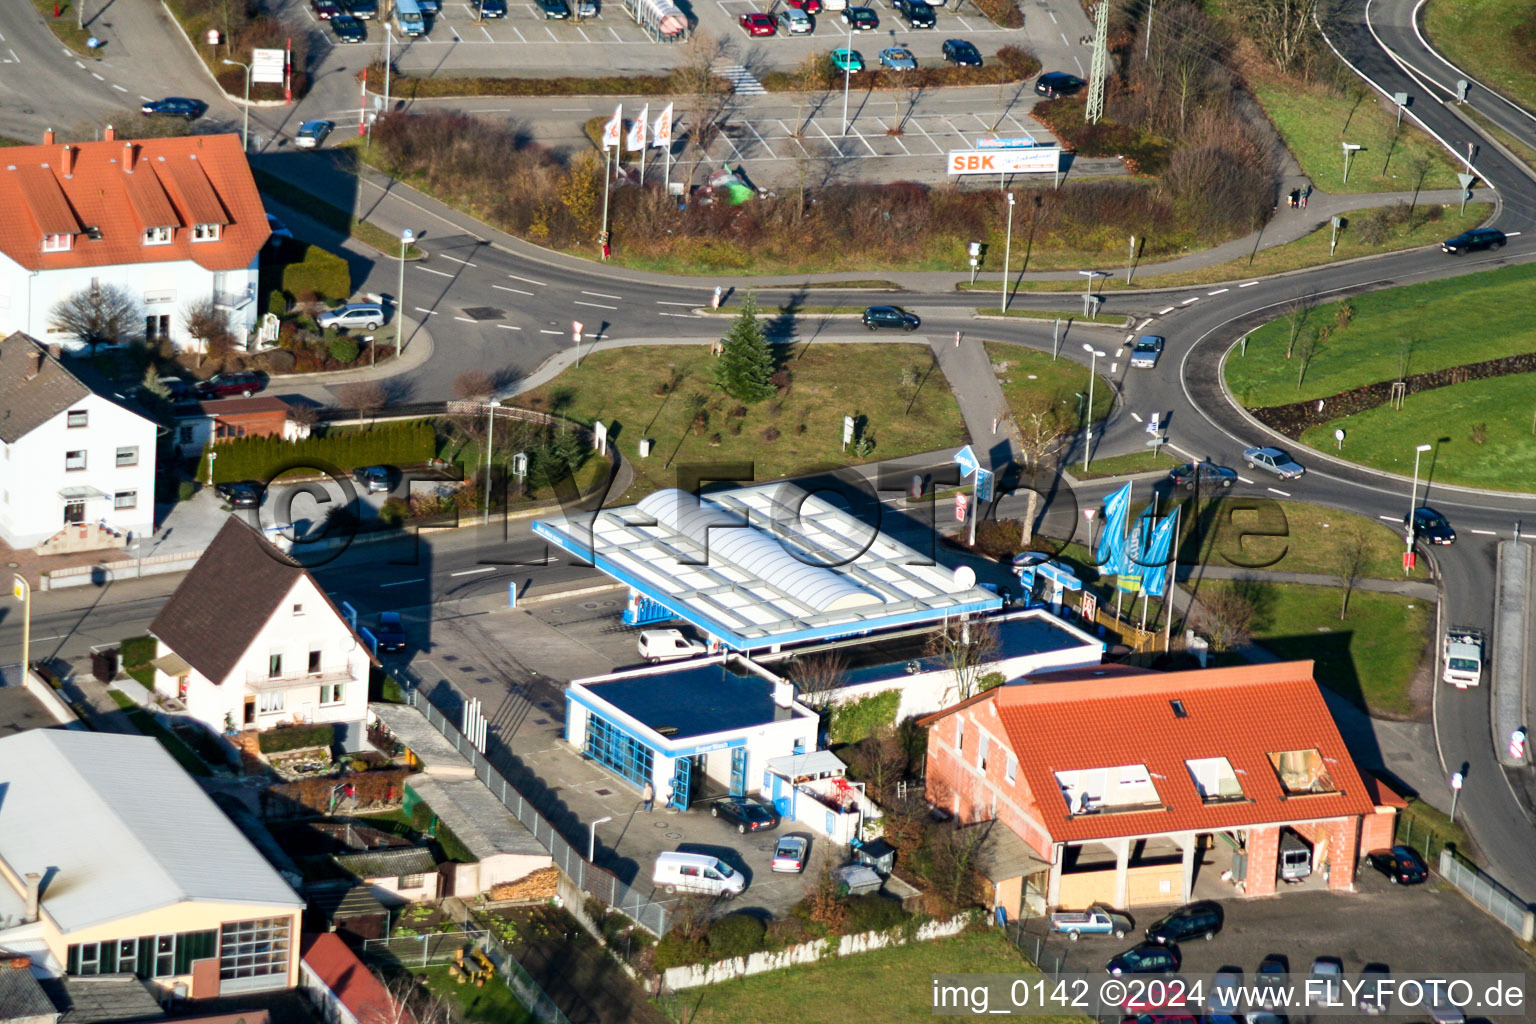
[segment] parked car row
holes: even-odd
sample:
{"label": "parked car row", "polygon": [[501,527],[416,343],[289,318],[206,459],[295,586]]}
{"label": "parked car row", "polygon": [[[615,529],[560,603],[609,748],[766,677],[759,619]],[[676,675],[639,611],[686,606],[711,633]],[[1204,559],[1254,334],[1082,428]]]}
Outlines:
{"label": "parked car row", "polygon": [[[842,0],[787,0],[786,9],[776,12],[750,12],[742,14],[738,20],[740,26],[749,36],[774,36],[779,30],[791,34],[807,34],[815,30],[815,17],[823,12],[838,11],[841,26],[855,32],[877,31],[880,23],[877,12],[871,6],[849,5]],[[925,0],[895,0],[894,7],[898,16],[909,29],[930,29],[936,26],[935,8]]]}

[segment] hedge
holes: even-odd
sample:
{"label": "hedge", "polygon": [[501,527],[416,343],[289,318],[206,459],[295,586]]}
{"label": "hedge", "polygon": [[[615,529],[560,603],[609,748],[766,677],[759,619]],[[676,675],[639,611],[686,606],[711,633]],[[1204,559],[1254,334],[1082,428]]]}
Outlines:
{"label": "hedge", "polygon": [[267,754],[283,752],[308,747],[331,746],[335,740],[335,728],[333,724],[321,724],[297,725],[277,728],[261,732],[258,736],[258,745],[261,752]]}
{"label": "hedge", "polygon": [[829,741],[834,744],[857,743],[881,727],[894,724],[901,697],[900,690],[888,690],[871,696],[833,705],[828,730]]}
{"label": "hedge", "polygon": [[349,268],[345,259],[316,245],[307,245],[302,260],[284,266],[282,272],[282,289],[289,297],[297,298],[311,291],[323,299],[346,300],[351,294],[351,281]]}
{"label": "hedge", "polygon": [[[527,78],[505,77],[456,77],[450,76],[422,78],[396,73],[392,79],[391,94],[404,99],[415,99],[472,96],[669,96],[689,91],[675,76],[643,75],[636,76]],[[369,68],[368,82],[381,83],[385,80],[382,63],[375,63]]]}
{"label": "hedge", "polygon": [[290,441],[275,437],[249,437],[220,441],[216,446],[217,459],[214,468],[215,482],[250,480],[269,482],[286,469],[309,468],[318,473],[331,465],[344,472],[365,466],[382,464],[405,465],[425,462],[436,454],[436,438],[432,424],[426,419],[373,425],[363,428],[316,431],[308,438]]}

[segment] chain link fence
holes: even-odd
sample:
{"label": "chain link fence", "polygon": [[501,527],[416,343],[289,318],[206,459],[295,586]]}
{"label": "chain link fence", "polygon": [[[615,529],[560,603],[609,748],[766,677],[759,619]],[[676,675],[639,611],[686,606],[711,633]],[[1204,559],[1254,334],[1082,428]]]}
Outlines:
{"label": "chain link fence", "polygon": [[417,935],[364,940],[363,957],[369,961],[407,969],[420,968],[454,961],[460,952],[477,945],[484,945],[489,935],[482,929],[454,929],[456,930]]}

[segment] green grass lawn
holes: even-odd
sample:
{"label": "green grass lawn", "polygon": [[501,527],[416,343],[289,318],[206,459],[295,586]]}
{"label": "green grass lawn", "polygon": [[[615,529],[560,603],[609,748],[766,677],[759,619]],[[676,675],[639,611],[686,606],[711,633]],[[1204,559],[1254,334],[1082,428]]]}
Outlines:
{"label": "green grass lawn", "polygon": [[[1316,681],[1366,710],[1399,716],[1410,715],[1417,709],[1410,695],[1411,682],[1425,653],[1433,610],[1430,602],[1398,595],[1357,591],[1350,596],[1347,620],[1339,619],[1342,592],[1339,588],[1267,583],[1258,585],[1253,639],[1282,660],[1314,660]],[[1200,591],[1234,586],[1231,582],[1201,581]]]}
{"label": "green grass lawn", "polygon": [[[996,929],[966,932],[951,938],[908,944],[756,975],[678,993],[675,1007],[688,1010],[685,1019],[692,1024],[903,1024],[933,1016],[932,975],[944,973],[993,973],[1025,976],[1039,973]],[[1086,1021],[1088,1017],[1041,1015],[1028,1018],[1041,1024],[1063,1024]]]}
{"label": "green grass lawn", "polygon": [[[1352,93],[1337,93],[1323,86],[1305,84],[1295,80],[1255,75],[1247,82],[1315,187],[1330,194],[1412,191],[1419,182],[1415,160],[1425,160],[1427,169],[1421,183],[1423,188],[1456,188],[1459,165],[1405,116],[1400,134],[1395,133],[1396,115],[1379,107],[1376,94],[1362,83]],[[1352,154],[1348,183],[1343,180],[1343,147],[1345,141],[1364,147]]]}
{"label": "green grass lawn", "polygon": [[[1422,25],[1426,37],[1453,63],[1476,74],[1480,81],[1523,104],[1528,109],[1536,109],[1536,6],[1526,0],[1433,0],[1424,8]],[[1519,41],[1522,37],[1527,41],[1522,48]]]}
{"label": "green grass lawn", "polygon": [[[1357,534],[1364,540],[1366,555],[1364,577],[1402,580],[1403,535],[1380,521],[1311,503],[1270,499],[1266,495],[1227,494],[1211,502],[1202,500],[1197,514],[1186,500],[1182,505],[1180,561],[1186,564],[1204,564],[1216,567],[1330,575],[1336,572],[1342,553]],[[1411,578],[1428,579],[1428,570],[1421,561]],[[1199,529],[1190,530],[1189,516],[1198,515]]]}
{"label": "green grass lawn", "polygon": [[1087,472],[1083,470],[1080,463],[1067,467],[1072,476],[1081,480],[1127,475],[1155,471],[1165,472],[1186,461],[1161,451],[1147,451],[1091,460]]}
{"label": "green grass lawn", "polygon": [[[1053,360],[1050,355],[1023,346],[1000,342],[986,342],[986,351],[995,368],[1007,364],[998,374],[999,383],[1015,420],[1030,410],[1048,408],[1055,411],[1059,420],[1069,431],[1081,429],[1079,392],[1087,396],[1090,371],[1072,359],[1063,357]],[[1093,386],[1093,417],[1096,423],[1107,417],[1113,405],[1114,393],[1103,376],[1098,375]],[[1078,339],[1071,344],[1079,347]]]}
{"label": "green grass lawn", "polygon": [[536,1024],[536,1019],[522,1004],[498,975],[481,987],[455,982],[448,972],[448,966],[428,967],[424,972],[430,991],[446,998],[452,1004],[458,1024]]}
{"label": "green grass lawn", "polygon": [[154,658],[157,647],[154,637],[144,636],[125,638],[120,643],[120,666],[125,673],[148,689],[153,689],[154,667],[148,663]]}
{"label": "green grass lawn", "polygon": [[[84,0],[63,0],[58,4],[59,16],[55,17],[55,0],[33,0],[33,6],[59,41],[79,55],[90,57],[96,56],[86,44],[93,34],[89,29],[82,29],[79,25],[82,11],[79,6]],[[92,8],[84,11],[86,15],[93,16],[98,12]]]}
{"label": "green grass lawn", "polygon": [[129,720],[142,734],[155,738],[190,775],[205,777],[213,774],[207,764],[185,743],[177,736],[159,724],[152,714],[136,705],[126,694],[114,689],[109,689],[108,694]]}
{"label": "green grass lawn", "polygon": [[[1400,411],[1385,405],[1307,430],[1301,439],[1304,444],[1333,451],[1335,427],[1343,427],[1347,434],[1340,457],[1406,476],[1412,475],[1416,444],[1439,442],[1435,451],[1422,457],[1421,475],[1433,468],[1432,482],[1515,491],[1531,491],[1536,483],[1536,373],[1471,381],[1407,396]],[[1479,425],[1484,431],[1482,444],[1473,439]]]}
{"label": "green grass lawn", "polygon": [[[1297,389],[1298,363],[1285,358],[1290,329],[1280,309],[1275,312],[1280,318],[1249,334],[1245,356],[1235,349],[1225,362],[1226,383],[1245,406],[1262,407],[1326,397],[1367,383],[1399,378],[1399,341],[1413,339],[1407,372],[1413,374],[1536,350],[1536,330],[1528,306],[1536,280],[1536,266],[1523,265],[1367,294],[1347,300],[1356,310],[1350,326],[1335,333],[1313,356],[1301,388]],[[1335,325],[1339,303],[1329,303],[1312,310],[1307,325]]]}
{"label": "green grass lawn", "polygon": [[[518,397],[518,404],[564,415],[586,425],[601,419],[636,473],[635,484],[622,500],[629,501],[662,487],[679,487],[679,468],[686,464],[751,462],[754,480],[768,480],[861,460],[841,447],[843,416],[865,419],[864,432],[876,441],[866,461],[887,459],[964,444],[967,434],[950,386],[924,345],[888,343],[775,346],[783,368],[792,376],[787,393],[752,406],[743,406],[714,386],[714,360],[706,345],[619,348],[592,354],[548,384]],[[650,457],[639,459],[638,444],[642,438],[654,441]],[[702,414],[702,430],[694,426]]]}

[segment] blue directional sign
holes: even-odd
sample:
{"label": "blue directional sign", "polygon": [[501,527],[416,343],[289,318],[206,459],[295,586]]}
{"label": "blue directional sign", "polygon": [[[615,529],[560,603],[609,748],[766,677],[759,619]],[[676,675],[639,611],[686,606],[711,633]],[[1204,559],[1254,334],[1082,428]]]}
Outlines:
{"label": "blue directional sign", "polygon": [[978,501],[993,501],[995,473],[985,469],[978,468],[975,484],[976,490],[976,497]]}
{"label": "blue directional sign", "polygon": [[979,461],[971,446],[967,445],[955,454],[952,461],[960,467],[962,476],[966,476],[975,472],[979,467]]}

